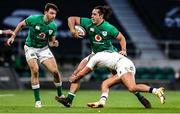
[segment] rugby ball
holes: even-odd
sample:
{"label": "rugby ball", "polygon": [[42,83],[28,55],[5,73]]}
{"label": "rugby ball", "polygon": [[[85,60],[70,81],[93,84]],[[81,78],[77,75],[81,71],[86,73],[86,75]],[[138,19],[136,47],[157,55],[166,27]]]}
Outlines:
{"label": "rugby ball", "polygon": [[75,25],[75,30],[79,31],[78,32],[78,38],[84,38],[86,36],[86,32],[84,28],[83,27],[79,25]]}

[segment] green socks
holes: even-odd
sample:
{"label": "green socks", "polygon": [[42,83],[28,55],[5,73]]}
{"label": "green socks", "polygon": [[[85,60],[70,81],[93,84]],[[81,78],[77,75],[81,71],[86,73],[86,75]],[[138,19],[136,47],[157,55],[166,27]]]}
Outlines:
{"label": "green socks", "polygon": [[54,82],[55,85],[57,90],[57,94],[59,97],[63,95],[62,90],[62,83],[63,82],[57,83]]}
{"label": "green socks", "polygon": [[74,94],[70,92],[69,91],[67,98],[70,103],[72,103],[73,100],[75,96],[75,94]]}
{"label": "green socks", "polygon": [[142,97],[144,96],[140,94],[140,92],[135,92],[134,94],[136,95],[138,99],[144,98]]}
{"label": "green socks", "polygon": [[34,90],[34,95],[35,101],[40,101],[40,85],[38,84],[36,85],[32,85],[32,89]]}
{"label": "green socks", "polygon": [[57,88],[56,86],[57,91],[57,95],[60,96],[64,95],[62,93],[62,86],[58,86]]}

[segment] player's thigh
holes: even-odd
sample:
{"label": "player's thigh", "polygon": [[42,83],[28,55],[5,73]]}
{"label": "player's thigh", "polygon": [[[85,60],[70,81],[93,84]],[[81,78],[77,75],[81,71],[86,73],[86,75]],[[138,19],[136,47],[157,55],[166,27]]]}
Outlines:
{"label": "player's thigh", "polygon": [[125,86],[129,89],[130,89],[134,88],[136,84],[134,76],[132,72],[128,72],[124,74],[120,77],[121,79],[121,80]]}
{"label": "player's thigh", "polygon": [[116,75],[112,75],[111,77],[107,79],[102,82],[102,86],[106,86],[110,87],[115,85],[121,83],[121,79]]}
{"label": "player's thigh", "polygon": [[54,57],[50,57],[52,58],[49,58],[43,61],[42,64],[51,72],[57,71],[58,69],[56,61]]}
{"label": "player's thigh", "polygon": [[27,63],[31,71],[31,72],[36,73],[38,72],[39,68],[37,59],[31,59],[27,61]]}
{"label": "player's thigh", "polygon": [[135,76],[134,78],[136,70],[134,65],[131,60],[127,59],[128,58],[124,58],[120,60],[117,65],[117,73],[118,75],[121,79],[124,84],[125,85],[129,88],[133,88],[136,84],[135,83]]}

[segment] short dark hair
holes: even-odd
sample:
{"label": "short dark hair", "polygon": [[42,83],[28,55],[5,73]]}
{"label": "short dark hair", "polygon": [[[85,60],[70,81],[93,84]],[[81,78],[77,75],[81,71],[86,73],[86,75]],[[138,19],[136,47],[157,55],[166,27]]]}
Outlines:
{"label": "short dark hair", "polygon": [[44,11],[48,11],[49,9],[53,9],[57,11],[58,13],[59,10],[57,6],[55,4],[51,3],[47,3],[45,6]]}
{"label": "short dark hair", "polygon": [[98,9],[99,10],[99,14],[102,15],[103,15],[103,17],[105,20],[109,18],[112,12],[111,8],[109,6],[105,5],[104,6],[100,5],[98,6],[97,6],[93,9]]}

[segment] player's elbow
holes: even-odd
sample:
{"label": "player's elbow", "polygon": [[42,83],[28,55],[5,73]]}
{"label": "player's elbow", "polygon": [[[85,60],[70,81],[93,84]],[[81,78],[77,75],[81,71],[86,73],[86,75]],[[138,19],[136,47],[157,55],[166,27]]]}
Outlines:
{"label": "player's elbow", "polygon": [[72,16],[68,17],[68,23],[72,22],[71,23],[73,22],[73,23],[77,24],[81,24],[79,23],[80,21],[80,17],[75,16]]}
{"label": "player's elbow", "polygon": [[68,18],[68,22],[71,22],[75,20],[73,16],[69,17]]}
{"label": "player's elbow", "polygon": [[18,25],[21,29],[22,27],[26,26],[26,25],[25,21],[21,21]]}

